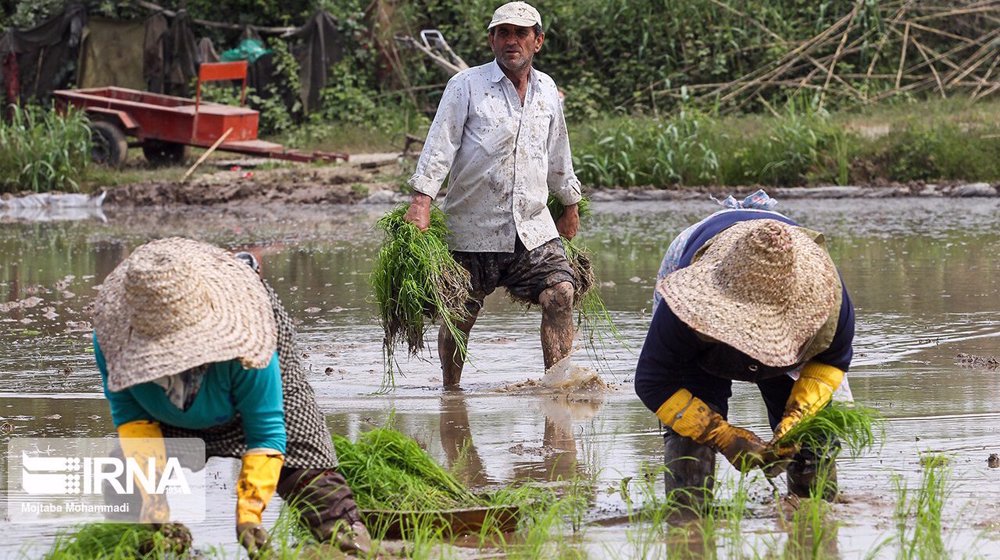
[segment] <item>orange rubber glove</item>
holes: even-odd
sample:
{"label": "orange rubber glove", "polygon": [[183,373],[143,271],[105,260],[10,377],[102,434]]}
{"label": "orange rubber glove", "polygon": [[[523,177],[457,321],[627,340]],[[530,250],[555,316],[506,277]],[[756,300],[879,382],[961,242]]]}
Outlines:
{"label": "orange rubber glove", "polygon": [[772,442],[776,442],[803,419],[815,414],[830,402],[834,393],[843,381],[845,373],[838,368],[816,362],[808,362],[803,368],[799,378],[795,381],[785,407],[784,416],[775,430]]}
{"label": "orange rubber glove", "polygon": [[269,537],[262,525],[262,514],[277,488],[284,459],[282,455],[277,453],[252,452],[244,455],[242,459],[242,467],[237,483],[237,499],[236,524],[237,538],[251,556],[256,556],[264,548]]}
{"label": "orange rubber glove", "polygon": [[[119,440],[124,456],[132,459],[144,472],[150,458],[155,461],[156,481],[162,476],[166,463],[166,452],[162,432],[157,422],[146,420],[137,420],[120,425],[118,429]],[[170,518],[169,504],[163,494],[149,494],[137,480],[135,486],[139,491],[142,497],[142,506],[139,521],[143,523],[168,523]]]}
{"label": "orange rubber glove", "polygon": [[767,464],[767,445],[755,434],[748,430],[733,426],[705,403],[685,389],[680,389],[664,402],[655,414],[662,422],[678,434],[708,446],[720,452],[738,469],[744,472],[753,468],[764,468]]}

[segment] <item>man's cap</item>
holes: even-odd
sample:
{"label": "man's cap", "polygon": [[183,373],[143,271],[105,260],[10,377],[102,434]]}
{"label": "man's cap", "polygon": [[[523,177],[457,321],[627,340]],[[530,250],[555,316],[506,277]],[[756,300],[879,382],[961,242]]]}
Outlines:
{"label": "man's cap", "polygon": [[497,8],[489,25],[488,30],[492,29],[498,25],[509,24],[522,27],[533,27],[537,24],[540,28],[542,24],[539,12],[533,7],[525,2],[516,1],[507,3]]}

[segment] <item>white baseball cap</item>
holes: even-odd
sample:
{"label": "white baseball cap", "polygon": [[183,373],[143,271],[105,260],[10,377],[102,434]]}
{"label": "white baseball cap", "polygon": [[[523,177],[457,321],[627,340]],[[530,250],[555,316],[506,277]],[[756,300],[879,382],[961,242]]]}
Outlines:
{"label": "white baseball cap", "polygon": [[533,27],[536,25],[541,26],[542,22],[539,12],[533,7],[525,2],[517,1],[507,3],[497,8],[488,27],[489,30],[499,25],[508,24],[523,27]]}

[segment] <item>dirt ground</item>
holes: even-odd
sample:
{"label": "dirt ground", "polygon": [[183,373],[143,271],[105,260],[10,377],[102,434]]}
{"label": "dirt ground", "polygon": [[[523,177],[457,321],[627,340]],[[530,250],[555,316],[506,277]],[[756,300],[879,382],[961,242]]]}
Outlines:
{"label": "dirt ground", "polygon": [[176,204],[202,205],[221,204],[302,203],[352,203],[374,198],[392,202],[412,169],[413,163],[392,153],[351,155],[351,161],[335,164],[282,164],[276,167],[268,160],[226,160],[211,162],[216,171],[198,173],[187,181],[151,179],[136,183],[108,188],[105,203],[120,206],[158,206]]}
{"label": "dirt ground", "polygon": [[[152,169],[137,182],[107,188],[106,204],[120,206],[214,205],[219,204],[252,206],[270,203],[303,204],[334,203],[389,203],[405,201],[404,186],[415,165],[415,156],[404,157],[398,153],[351,154],[350,161],[333,164],[300,164],[261,159],[218,159],[207,162],[187,181],[179,180],[180,173],[157,173]],[[778,199],[872,198],[919,197],[929,198],[950,197],[1000,197],[1000,184],[952,182],[931,183],[909,182],[842,186],[769,187],[767,192]],[[723,198],[731,193],[739,198],[756,190],[759,186],[659,188],[650,186],[625,189],[604,188],[591,190],[587,193],[593,201],[668,200],[704,199],[708,193]]]}

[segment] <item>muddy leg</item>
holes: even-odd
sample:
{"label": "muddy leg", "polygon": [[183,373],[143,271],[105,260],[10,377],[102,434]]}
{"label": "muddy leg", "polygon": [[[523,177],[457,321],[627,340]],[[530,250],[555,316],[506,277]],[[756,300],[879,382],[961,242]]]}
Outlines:
{"label": "muddy leg", "polygon": [[664,476],[667,499],[681,507],[696,513],[702,512],[712,499],[716,458],[716,452],[708,447],[698,443],[690,438],[679,435],[667,428],[664,434],[664,463],[666,470]]}
{"label": "muddy leg", "polygon": [[836,468],[836,460],[840,447],[839,442],[835,441],[831,444],[822,449],[804,449],[795,456],[787,468],[787,481],[789,493],[801,497],[820,497],[827,501],[835,501],[839,492]]}
{"label": "muddy leg", "polygon": [[[456,341],[446,327],[442,325],[439,331],[438,342],[438,351],[442,369],[443,379],[443,387],[448,388],[458,388],[460,382],[465,360],[459,351]],[[482,305],[482,300],[471,300],[466,306],[468,317],[466,321],[460,323],[456,326],[466,335],[466,341],[471,330],[475,323]]]}
{"label": "muddy leg", "polygon": [[363,523],[352,492],[343,476],[336,469],[297,469],[284,467],[282,470],[277,492],[286,502],[297,510],[301,521],[319,542],[332,542],[345,552],[366,556],[371,553],[372,547],[367,529]]}
{"label": "muddy leg", "polygon": [[570,353],[574,337],[573,310],[572,306],[574,294],[574,286],[569,282],[561,282],[541,292],[539,302],[542,307],[541,336],[541,342],[546,370]]}

